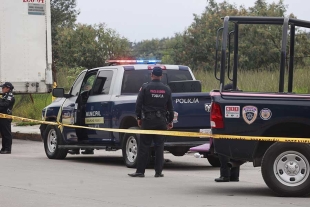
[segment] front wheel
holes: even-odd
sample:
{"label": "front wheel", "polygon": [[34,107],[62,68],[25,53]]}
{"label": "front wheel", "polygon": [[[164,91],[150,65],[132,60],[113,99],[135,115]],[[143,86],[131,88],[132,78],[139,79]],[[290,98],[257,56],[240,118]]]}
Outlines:
{"label": "front wheel", "polygon": [[48,125],[45,130],[43,140],[44,138],[44,144],[45,152],[48,158],[51,159],[64,159],[67,155],[67,150],[65,149],[59,149],[59,145],[62,141],[62,136],[60,130],[55,126]]}
{"label": "front wheel", "polygon": [[[122,155],[126,166],[130,168],[135,168],[137,164],[138,149],[139,141],[140,137],[139,134],[133,134],[126,133],[123,137],[122,151]],[[139,129],[135,127],[133,128],[129,128],[132,129]]]}
{"label": "front wheel", "polygon": [[264,180],[268,187],[276,193],[281,196],[291,196],[295,197],[306,196],[310,194],[310,178],[309,174],[310,168],[310,145],[306,144],[292,143],[275,143],[267,150],[263,158],[262,163],[262,175]]}

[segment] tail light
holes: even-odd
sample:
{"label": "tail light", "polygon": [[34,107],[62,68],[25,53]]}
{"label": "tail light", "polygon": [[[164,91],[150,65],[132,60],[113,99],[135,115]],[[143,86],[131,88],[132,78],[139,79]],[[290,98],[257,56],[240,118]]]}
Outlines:
{"label": "tail light", "polygon": [[218,103],[212,102],[211,109],[211,127],[214,128],[224,128],[224,124],[223,117],[220,106]]}

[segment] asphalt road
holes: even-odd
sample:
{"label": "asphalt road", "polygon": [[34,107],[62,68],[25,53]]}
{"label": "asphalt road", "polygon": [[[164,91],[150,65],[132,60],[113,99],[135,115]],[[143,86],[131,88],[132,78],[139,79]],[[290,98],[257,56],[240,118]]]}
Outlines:
{"label": "asphalt road", "polygon": [[219,175],[219,169],[211,167],[206,159],[196,158],[191,154],[180,157],[176,157],[170,154],[165,154],[165,158],[171,161],[166,163],[164,169],[165,178],[154,178],[154,172],[152,168],[147,169],[145,178],[131,178],[127,174],[135,171],[123,165],[120,151],[113,152],[95,151],[95,155],[68,155],[65,160],[50,160],[45,155],[42,142],[19,140],[13,140],[12,155],[0,155],[0,206],[19,207],[32,207],[36,206],[53,207],[57,206],[66,207],[95,207],[100,206],[127,207],[166,206],[171,207],[230,206],[309,206],[309,198],[286,198],[278,197],[265,185],[260,172],[260,168],[254,168],[250,164],[246,164],[241,167],[240,183],[215,183],[213,179]]}

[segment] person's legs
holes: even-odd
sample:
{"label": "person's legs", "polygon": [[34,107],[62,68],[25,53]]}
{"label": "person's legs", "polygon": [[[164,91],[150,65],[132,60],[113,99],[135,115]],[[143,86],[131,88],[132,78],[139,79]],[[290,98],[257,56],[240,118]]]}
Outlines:
{"label": "person's legs", "polygon": [[2,146],[1,151],[4,151],[6,142],[6,138],[5,140],[4,135],[3,133],[4,129],[2,126],[5,124],[3,120],[5,119],[1,118],[0,119],[0,131],[2,139]]}
{"label": "person's legs", "polygon": [[230,181],[239,181],[240,166],[235,166],[237,167],[232,167],[230,171]]}
{"label": "person's legs", "polygon": [[227,164],[228,164],[229,160],[229,158],[225,156],[221,155],[218,155],[221,165],[220,168],[220,177],[215,179],[216,182],[228,182],[230,179],[230,169]]}
{"label": "person's legs", "polygon": [[137,164],[137,168],[136,173],[140,173],[143,174],[145,173],[145,169],[146,167],[149,154],[149,150],[152,140],[152,135],[148,135],[142,134],[140,136],[140,140],[138,148]]}
{"label": "person's legs", "polygon": [[221,164],[220,169],[220,176],[223,177],[230,177],[230,169],[227,164],[228,164],[229,160],[229,158],[225,156],[221,155],[219,155],[219,159]]}
{"label": "person's legs", "polygon": [[157,135],[155,135],[154,138],[155,156],[155,176],[158,175],[156,176],[162,177],[162,173],[164,161],[164,142],[165,136]]}
{"label": "person's legs", "polygon": [[3,147],[2,145],[3,149],[2,153],[3,152],[11,152],[12,142],[11,125],[12,120],[10,119],[4,119],[2,120],[1,121],[1,129],[2,139],[4,142]]}

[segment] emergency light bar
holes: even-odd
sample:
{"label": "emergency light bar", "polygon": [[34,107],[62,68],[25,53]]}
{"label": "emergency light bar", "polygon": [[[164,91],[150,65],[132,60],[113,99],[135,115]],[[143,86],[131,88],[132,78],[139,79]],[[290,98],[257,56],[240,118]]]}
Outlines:
{"label": "emergency light bar", "polygon": [[107,60],[106,63],[129,63],[144,64],[160,63],[162,61],[160,60]]}

